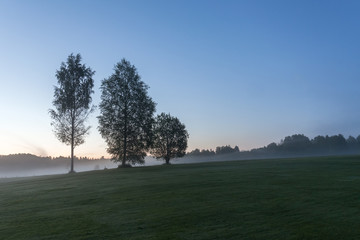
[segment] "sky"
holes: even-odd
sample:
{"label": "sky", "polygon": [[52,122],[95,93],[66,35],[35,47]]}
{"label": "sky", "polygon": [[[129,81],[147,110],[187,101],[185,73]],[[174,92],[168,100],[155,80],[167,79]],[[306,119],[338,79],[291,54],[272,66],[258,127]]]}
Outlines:
{"label": "sky", "polygon": [[[190,135],[188,151],[198,148],[211,149],[224,145],[239,146],[241,151],[264,146],[272,142],[278,143],[286,136],[294,134],[304,134],[309,137],[340,134],[358,136],[360,131],[360,1],[304,0],[300,1],[184,0],[161,1],[155,0],[105,0],[49,0],[0,0],[0,155],[19,153],[30,153],[43,156],[70,156],[70,148],[57,140],[50,124],[51,120],[48,111],[52,106],[54,87],[57,83],[55,72],[71,53],[80,53],[84,63],[95,71],[93,105],[99,105],[101,81],[113,73],[115,64],[125,58],[135,65],[143,81],[150,87],[149,94],[157,104],[157,114],[164,112],[177,117],[185,124]],[[91,131],[84,144],[75,149],[75,155],[92,157],[107,156],[105,143],[98,131],[98,109],[89,117],[88,124],[92,126]]]}

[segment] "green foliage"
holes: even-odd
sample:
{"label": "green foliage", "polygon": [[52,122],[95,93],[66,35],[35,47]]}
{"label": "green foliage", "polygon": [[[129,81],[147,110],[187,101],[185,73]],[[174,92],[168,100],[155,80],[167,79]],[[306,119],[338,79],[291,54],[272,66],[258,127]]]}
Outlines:
{"label": "green foliage", "polygon": [[208,149],[203,149],[200,151],[201,150],[197,148],[192,151],[186,154],[186,156],[193,157],[212,157],[216,155],[215,150],[214,152],[211,148],[210,150]]}
{"label": "green foliage", "polygon": [[210,163],[147,167],[98,171],[68,175],[49,176],[20,179],[0,179],[0,239],[134,239],[267,239],[288,239],[292,240],[309,239],[326,239],[330,240],[353,239],[360,239],[360,230],[357,226],[360,221],[360,208],[359,204],[360,192],[360,157],[348,157],[258,160]]}
{"label": "green foliage", "polygon": [[93,92],[92,87],[93,89],[94,83],[92,77],[96,73],[84,64],[80,64],[82,59],[80,54],[75,55],[70,54],[67,59],[66,65],[63,61],[61,64],[60,70],[57,70],[56,75],[58,82],[59,86],[55,87],[54,98],[53,103],[57,110],[61,112],[66,112],[70,110],[85,108],[83,109],[89,109],[91,101],[92,100],[91,95]]}
{"label": "green foliage", "polygon": [[302,134],[293,134],[295,135],[285,137],[281,144],[281,148],[285,151],[295,152],[298,151],[305,151],[309,149],[311,145],[311,143],[310,139]]}
{"label": "green foliage", "polygon": [[218,154],[222,154],[237,153],[239,152],[239,150],[238,146],[236,146],[233,148],[229,145],[226,146],[216,147],[215,153]]}
{"label": "green foliage", "polygon": [[59,140],[67,145],[71,145],[71,155],[72,157],[71,172],[73,172],[73,151],[75,147],[84,143],[86,134],[88,134],[90,127],[85,125],[88,115],[94,110],[94,106],[90,106],[92,100],[91,95],[93,91],[94,82],[92,78],[95,72],[81,63],[81,58],[80,54],[74,55],[72,54],[67,57],[67,62],[61,64],[60,70],[57,70],[56,75],[58,82],[58,86],[55,86],[53,104],[55,108],[49,110],[52,120],[52,124],[56,136]]}
{"label": "green foliage", "polygon": [[186,129],[184,123],[183,125],[177,117],[173,117],[169,114],[162,113],[156,117],[154,127],[153,129],[154,139],[153,145],[150,153],[158,159],[164,159],[168,165],[171,158],[175,158],[182,157],[186,154],[187,142],[189,135]]}
{"label": "green foliage", "polygon": [[230,145],[225,145],[227,146],[220,146],[216,147],[215,151],[211,149],[210,150],[206,149],[202,149],[200,152],[200,149],[195,149],[187,154],[187,156],[192,157],[208,157],[217,156],[225,154],[236,154],[240,153],[239,147],[237,146],[236,145],[233,149]]}
{"label": "green foliage", "polygon": [[99,131],[106,142],[108,147],[107,152],[112,155],[115,161],[120,162],[123,167],[129,162],[133,164],[138,163],[144,163],[144,158],[148,149],[151,144],[152,136],[153,115],[155,111],[155,104],[147,93],[148,86],[140,79],[135,66],[131,65],[129,61],[122,59],[122,61],[116,64],[113,74],[108,78],[103,80],[101,87],[102,94],[101,97],[100,109],[101,113],[98,117],[99,121]]}

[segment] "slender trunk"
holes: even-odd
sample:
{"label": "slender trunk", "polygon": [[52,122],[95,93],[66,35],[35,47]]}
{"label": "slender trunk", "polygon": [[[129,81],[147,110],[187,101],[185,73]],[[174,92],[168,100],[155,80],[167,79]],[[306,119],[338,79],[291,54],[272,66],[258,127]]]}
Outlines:
{"label": "slender trunk", "polygon": [[74,150],[73,143],[72,141],[71,152],[71,168],[70,173],[76,172],[74,170]]}
{"label": "slender trunk", "polygon": [[[74,86],[74,91],[72,107],[71,114],[71,168],[70,173],[74,173],[74,154],[75,132],[75,123],[76,107],[76,83]],[[74,81],[73,82],[74,84]]]}

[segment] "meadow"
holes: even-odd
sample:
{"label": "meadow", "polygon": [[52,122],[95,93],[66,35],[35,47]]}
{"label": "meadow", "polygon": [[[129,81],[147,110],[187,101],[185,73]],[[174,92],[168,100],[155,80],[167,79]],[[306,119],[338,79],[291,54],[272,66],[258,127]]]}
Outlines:
{"label": "meadow", "polygon": [[145,167],[122,169],[112,169],[70,174],[37,177],[0,179],[0,239],[173,239],[335,239],[360,239],[360,156],[347,156],[345,157],[327,157],[236,161]]}

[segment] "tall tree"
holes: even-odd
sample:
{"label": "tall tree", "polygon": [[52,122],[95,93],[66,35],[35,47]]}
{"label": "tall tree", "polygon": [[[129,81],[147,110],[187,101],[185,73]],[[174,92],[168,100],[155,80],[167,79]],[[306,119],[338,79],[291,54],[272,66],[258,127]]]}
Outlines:
{"label": "tall tree", "polygon": [[102,91],[100,107],[100,116],[98,116],[99,124],[99,131],[106,142],[108,147],[107,152],[112,155],[115,162],[121,162],[121,166],[124,167],[128,164],[144,163],[144,158],[148,149],[151,144],[152,136],[153,115],[155,111],[155,104],[149,96],[147,91],[149,87],[142,81],[134,65],[131,65],[129,61],[123,59],[115,65],[114,72],[109,78],[102,80],[101,91]]}
{"label": "tall tree", "polygon": [[55,108],[49,110],[52,119],[52,123],[56,137],[62,142],[71,146],[71,166],[70,173],[74,172],[74,149],[85,142],[85,136],[89,133],[90,126],[85,126],[85,122],[90,113],[94,110],[95,107],[91,105],[94,82],[92,78],[95,72],[90,68],[81,63],[82,58],[80,54],[74,55],[72,54],[68,56],[66,63],[62,62],[59,70],[56,71],[56,75],[58,86],[55,86],[53,104]]}
{"label": "tall tree", "polygon": [[167,165],[170,163],[170,159],[178,157],[184,157],[187,146],[187,140],[189,136],[184,124],[182,124],[178,118],[174,117],[169,114],[162,113],[156,117],[154,127],[154,139],[153,146],[150,153],[158,159],[164,159]]}

